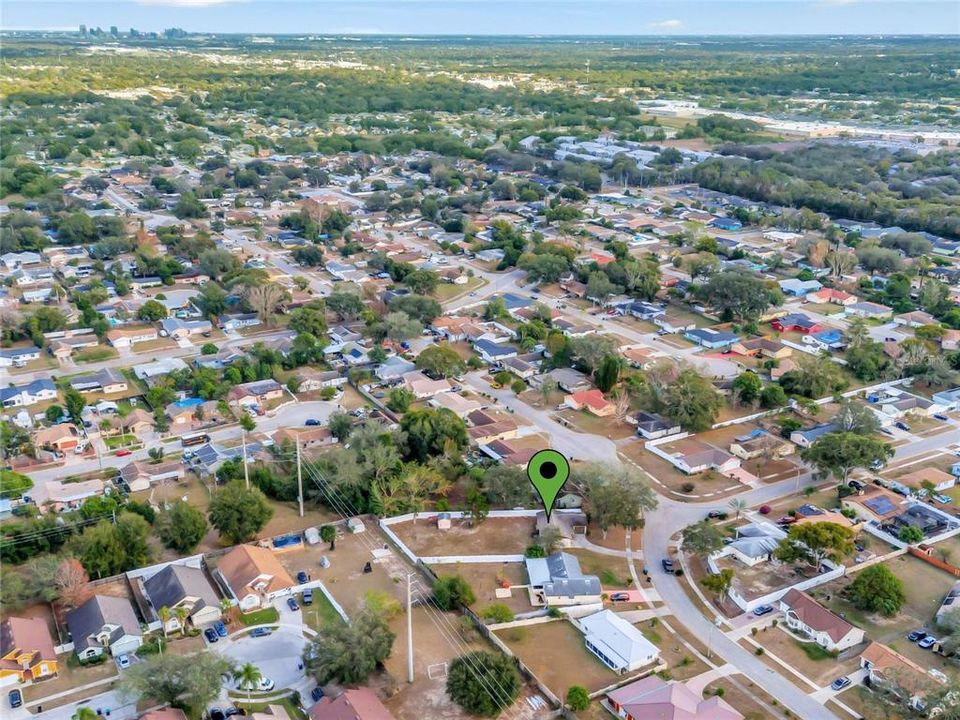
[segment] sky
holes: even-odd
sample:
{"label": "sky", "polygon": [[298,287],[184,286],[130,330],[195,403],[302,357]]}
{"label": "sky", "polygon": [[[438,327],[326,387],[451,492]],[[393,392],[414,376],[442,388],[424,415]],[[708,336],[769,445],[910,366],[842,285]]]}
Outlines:
{"label": "sky", "polygon": [[0,29],[76,30],[80,24],[146,31],[178,26],[192,32],[443,35],[747,35],[960,34],[960,0],[690,0],[0,0]]}

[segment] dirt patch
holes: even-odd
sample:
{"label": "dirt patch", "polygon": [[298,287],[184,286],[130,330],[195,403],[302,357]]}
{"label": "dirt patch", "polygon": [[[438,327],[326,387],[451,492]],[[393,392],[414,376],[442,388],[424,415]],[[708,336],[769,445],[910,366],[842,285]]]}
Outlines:
{"label": "dirt patch", "polygon": [[843,661],[829,657],[813,661],[802,648],[800,642],[781,629],[768,626],[758,632],[754,639],[766,648],[767,652],[772,653],[820,687],[827,685],[838,677],[854,673],[859,666],[858,656],[855,656]]}
{"label": "dirt patch", "polygon": [[[431,569],[438,575],[460,575],[470,584],[476,596],[476,601],[472,608],[479,613],[486,607],[495,603],[505,604],[515,613],[527,612],[534,609],[529,600],[528,592],[525,586],[528,581],[523,563],[485,563],[481,564],[465,563],[432,565]],[[511,587],[513,593],[507,598],[498,598],[495,591],[505,583]]]}
{"label": "dirt patch", "polygon": [[533,541],[535,522],[532,518],[489,518],[477,525],[470,525],[458,520],[453,520],[453,526],[448,530],[439,530],[433,518],[394,524],[390,527],[410,549],[419,556],[482,555],[522,554]]}

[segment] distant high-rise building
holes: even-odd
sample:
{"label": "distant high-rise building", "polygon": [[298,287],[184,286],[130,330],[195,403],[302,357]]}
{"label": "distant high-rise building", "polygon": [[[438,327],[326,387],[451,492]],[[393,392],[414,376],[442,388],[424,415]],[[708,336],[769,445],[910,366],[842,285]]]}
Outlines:
{"label": "distant high-rise building", "polygon": [[115,37],[119,34],[117,26],[111,26],[110,29],[110,34]]}
{"label": "distant high-rise building", "polygon": [[86,25],[82,24],[79,27],[79,34],[83,36],[87,35],[87,29]]}

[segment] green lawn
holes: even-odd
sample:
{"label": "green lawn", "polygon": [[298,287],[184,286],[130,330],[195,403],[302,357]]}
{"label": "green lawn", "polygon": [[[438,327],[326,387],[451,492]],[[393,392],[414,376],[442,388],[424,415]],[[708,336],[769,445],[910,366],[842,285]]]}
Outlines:
{"label": "green lawn", "polygon": [[318,632],[328,627],[342,623],[342,619],[328,599],[318,588],[313,590],[313,603],[309,606],[304,605],[302,601],[302,595],[299,599],[301,606],[304,621],[308,627]]}
{"label": "green lawn", "polygon": [[242,612],[239,616],[241,623],[246,626],[253,626],[278,622],[279,618],[279,613],[276,608],[271,606],[263,609],[244,614]]}
{"label": "green lawn", "polygon": [[98,362],[113,358],[118,356],[118,352],[114,349],[109,347],[97,347],[76,353],[73,357],[74,361],[80,363]]}
{"label": "green lawn", "polygon": [[[292,695],[282,699],[270,702],[269,704],[278,704],[284,707],[292,720],[306,720],[306,714],[300,706],[294,701]],[[237,707],[244,709],[247,715],[257,712],[264,712],[268,711],[268,703],[256,702],[255,700],[249,703],[244,700],[236,699],[234,703]],[[235,697],[240,698],[239,693]]]}
{"label": "green lawn", "polygon": [[113,450],[120,448],[127,447],[140,446],[141,444],[138,438],[133,433],[124,435],[120,435],[104,438],[104,442],[108,449]]}

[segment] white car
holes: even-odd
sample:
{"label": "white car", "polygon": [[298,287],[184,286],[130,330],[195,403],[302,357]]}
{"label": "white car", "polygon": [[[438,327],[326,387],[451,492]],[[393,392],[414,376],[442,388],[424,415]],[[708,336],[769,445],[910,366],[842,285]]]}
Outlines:
{"label": "white car", "polygon": [[124,654],[117,657],[116,660],[117,666],[121,669],[128,668],[131,664],[131,660],[127,654]]}

